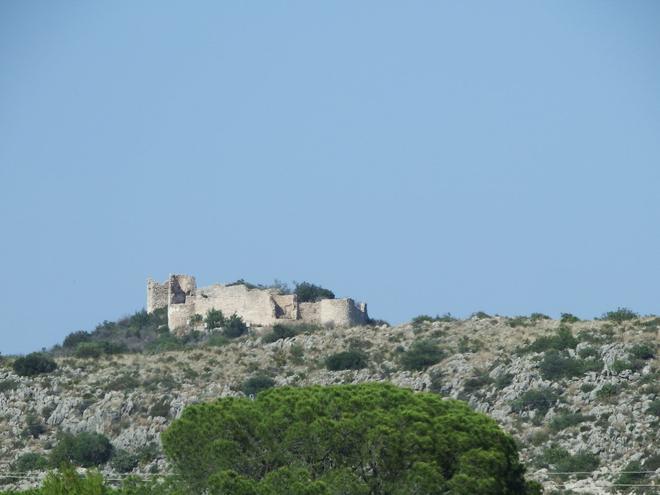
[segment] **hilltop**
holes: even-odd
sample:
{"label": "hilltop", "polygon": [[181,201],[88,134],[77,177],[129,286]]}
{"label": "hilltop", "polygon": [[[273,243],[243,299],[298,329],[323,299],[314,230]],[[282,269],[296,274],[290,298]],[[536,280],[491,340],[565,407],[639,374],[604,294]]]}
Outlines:
{"label": "hilltop", "polygon": [[561,322],[539,315],[511,318],[478,314],[467,320],[455,320],[449,316],[421,317],[401,326],[378,324],[345,328],[327,328],[313,325],[297,326],[254,327],[235,339],[218,332],[188,334],[184,339],[171,336],[163,326],[163,314],[138,314],[118,324],[105,322],[92,333],[69,337],[71,345],[52,350],[58,369],[34,377],[18,376],[12,368],[13,359],[5,357],[0,368],[0,463],[9,471],[33,474],[34,478],[6,478],[7,486],[28,486],[40,478],[46,458],[58,442],[58,432],[96,431],[111,439],[116,456],[102,468],[109,475],[167,472],[168,466],[159,446],[159,435],[186,405],[219,397],[249,395],[269,386],[353,383],[385,381],[416,390],[424,390],[467,401],[473,409],[491,415],[518,443],[530,478],[542,482],[548,493],[568,489],[581,493],[610,493],[609,484],[640,484],[660,481],[660,378],[658,350],[660,319],[613,312],[609,319],[581,321],[566,315]]}

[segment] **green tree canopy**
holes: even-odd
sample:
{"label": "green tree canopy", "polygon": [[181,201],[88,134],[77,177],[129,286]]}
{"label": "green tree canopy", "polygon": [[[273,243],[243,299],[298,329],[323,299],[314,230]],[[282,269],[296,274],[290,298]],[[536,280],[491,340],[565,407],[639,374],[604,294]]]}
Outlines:
{"label": "green tree canopy", "polygon": [[298,388],[283,387],[264,391],[253,400],[242,398],[224,398],[211,403],[191,405],[162,435],[164,450],[193,493],[207,490],[211,494],[278,495],[327,495],[345,493],[358,495],[507,494],[537,493],[525,482],[515,443],[488,417],[470,410],[465,403],[444,399],[432,393],[418,393],[386,384],[369,384]]}

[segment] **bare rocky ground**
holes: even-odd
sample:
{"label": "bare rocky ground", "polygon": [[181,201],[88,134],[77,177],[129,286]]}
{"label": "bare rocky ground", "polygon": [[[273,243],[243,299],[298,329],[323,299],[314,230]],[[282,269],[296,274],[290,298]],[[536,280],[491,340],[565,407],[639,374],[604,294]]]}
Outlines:
{"label": "bare rocky ground", "polygon": [[[241,396],[244,381],[261,373],[270,376],[278,387],[382,381],[468,401],[473,408],[489,415],[516,439],[531,479],[542,482],[548,493],[599,493],[632,492],[630,487],[610,488],[625,470],[643,471],[632,484],[660,484],[660,419],[654,406],[660,398],[660,379],[658,353],[660,319],[643,318],[619,323],[594,320],[564,324],[579,343],[564,353],[590,370],[566,377],[544,377],[543,364],[547,353],[524,349],[540,337],[555,336],[561,324],[558,320],[493,317],[472,318],[468,320],[424,322],[393,327],[381,326],[315,330],[268,344],[262,342],[263,328],[227,344],[152,354],[125,354],[99,359],[57,358],[59,368],[51,374],[30,378],[15,376],[7,358],[0,368],[0,466],[9,473],[18,456],[30,452],[47,454],[57,441],[57,431],[105,433],[116,448],[139,454],[140,462],[134,474],[164,473],[169,468],[158,446],[159,435],[187,404],[229,396]],[[415,341],[431,340],[446,352],[442,361],[422,371],[403,370],[400,359]],[[368,355],[369,367],[359,370],[327,371],[325,357],[349,349],[360,349]],[[37,483],[44,473],[33,472],[30,479],[5,479],[5,488],[23,488]],[[641,343],[655,349],[655,357],[635,361],[631,353]],[[568,466],[584,474],[557,474]],[[117,475],[110,464],[103,469],[106,476]]]}

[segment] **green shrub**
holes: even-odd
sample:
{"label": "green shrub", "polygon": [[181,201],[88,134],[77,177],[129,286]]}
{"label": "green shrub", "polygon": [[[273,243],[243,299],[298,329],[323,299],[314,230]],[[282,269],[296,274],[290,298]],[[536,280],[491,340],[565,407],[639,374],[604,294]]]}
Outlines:
{"label": "green shrub", "polygon": [[657,417],[660,417],[660,399],[657,399],[652,402],[646,412]]}
{"label": "green shrub", "polygon": [[57,369],[57,365],[53,359],[42,353],[31,353],[24,357],[20,357],[14,361],[13,366],[14,371],[20,376],[34,376],[52,372]]}
{"label": "green shrub", "polygon": [[419,341],[413,342],[409,349],[401,354],[400,359],[401,365],[408,370],[423,370],[441,361],[444,357],[444,353],[435,342],[428,340],[421,340]]}
{"label": "green shrub", "polygon": [[446,323],[450,323],[456,321],[456,318],[451,315],[451,313],[446,313],[442,315],[437,315],[434,317],[427,315],[423,314],[417,316],[412,319],[412,323],[415,327],[425,323],[442,322]]}
{"label": "green shrub", "polygon": [[247,326],[241,317],[235,313],[225,321],[225,324],[223,330],[223,335],[229,338],[236,338],[241,336],[247,332]]}
{"label": "green shrub", "polygon": [[471,318],[478,319],[488,319],[492,317],[484,311],[476,311],[478,312],[474,312],[471,316]]}
{"label": "green shrub", "polygon": [[368,358],[367,354],[359,350],[349,350],[341,352],[328,356],[325,361],[326,367],[329,371],[349,370],[355,370],[365,368],[368,366]]}
{"label": "green shrub", "polygon": [[144,465],[149,463],[156,459],[161,453],[160,449],[157,443],[153,442],[140,447],[136,452],[136,455],[140,464]]}
{"label": "green shrub", "polygon": [[649,470],[638,461],[631,461],[623,468],[622,473],[617,479],[616,484],[623,485],[641,485],[645,484],[648,474],[644,472]]}
{"label": "green shrub", "polygon": [[585,393],[588,393],[594,390],[596,386],[594,384],[590,383],[585,383],[581,385],[580,390]]}
{"label": "green shrub", "polygon": [[224,327],[226,323],[225,318],[222,312],[213,308],[207,311],[205,321],[206,329],[210,330],[218,328]]}
{"label": "green shrub", "polygon": [[152,405],[149,411],[149,416],[154,417],[159,417],[168,418],[170,415],[170,399],[167,397],[162,397],[156,402]]}
{"label": "green shrub", "polygon": [[616,359],[610,366],[610,370],[615,373],[619,374],[626,370],[637,371],[644,367],[644,361],[640,360],[628,360]]}
{"label": "green shrub", "polygon": [[630,309],[624,307],[620,307],[616,310],[607,312],[602,315],[601,319],[615,322],[620,323],[638,318],[640,316]]}
{"label": "green shrub", "polygon": [[141,383],[135,377],[128,373],[124,373],[119,375],[109,382],[104,387],[106,391],[127,391],[132,390],[138,387]]}
{"label": "green shrub", "polygon": [[87,467],[98,466],[106,463],[111,457],[113,452],[113,448],[108,438],[101,434],[95,433],[82,432],[76,435],[65,433],[61,434],[57,444],[50,454],[50,462],[53,467],[57,467],[67,463],[71,463],[78,466]]}
{"label": "green shrub", "polygon": [[566,449],[554,445],[544,450],[541,456],[541,462],[544,467],[553,466],[555,470],[564,473],[580,473],[579,478],[585,477],[583,473],[595,471],[600,464],[600,459],[595,455],[585,451],[581,451],[572,456]]}
{"label": "green shrub", "polygon": [[245,395],[248,396],[252,395],[255,396],[260,392],[266,390],[275,386],[276,384],[274,380],[267,376],[263,375],[258,375],[250,378],[244,381],[242,385],[242,390]]}
{"label": "green shrub", "polygon": [[529,318],[530,318],[531,322],[535,323],[542,320],[548,320],[552,319],[549,316],[542,313],[541,313],[536,312],[531,314]]}
{"label": "green shrub", "polygon": [[26,418],[26,426],[22,432],[25,437],[29,436],[36,439],[37,438],[47,431],[46,425],[43,422],[40,417],[33,414],[28,414]]}
{"label": "green shrub", "polygon": [[511,328],[524,327],[529,326],[531,322],[530,321],[528,317],[526,316],[518,315],[520,316],[516,316],[507,318],[507,323]]}
{"label": "green shrub", "polygon": [[11,391],[15,390],[20,386],[20,382],[16,380],[12,379],[6,379],[4,380],[0,380],[0,393],[2,393],[6,394]]}
{"label": "green shrub", "polygon": [[265,493],[281,495],[380,494],[400,495],[450,493],[457,495],[496,493],[525,494],[538,493],[527,486],[514,441],[491,419],[473,411],[464,403],[444,399],[433,393],[416,393],[387,384],[370,384],[297,388],[285,387],[272,389],[258,395],[254,400],[227,398],[210,403],[190,405],[161,436],[164,448],[172,464],[189,488],[184,493],[217,493],[248,494]]}
{"label": "green shrub", "polygon": [[514,375],[511,373],[503,373],[498,376],[495,380],[495,387],[498,389],[502,389],[510,385],[513,381]]}
{"label": "green shrub", "polygon": [[298,302],[316,302],[323,299],[335,299],[335,294],[331,291],[322,287],[306,282],[302,282],[295,285],[294,293],[297,297]]}
{"label": "green shrub", "polygon": [[560,321],[563,323],[574,323],[580,321],[580,319],[576,316],[570,313],[561,313]]}
{"label": "green shrub", "polygon": [[467,380],[464,385],[464,392],[468,393],[472,393],[479,389],[480,389],[493,383],[493,379],[489,375],[487,370],[482,370],[476,369],[472,377]]}
{"label": "green shrub", "polygon": [[75,352],[75,356],[79,358],[96,358],[100,357],[103,353],[103,349],[102,345],[98,342],[80,342],[76,347]]}
{"label": "green shrub", "polygon": [[568,472],[581,473],[578,477],[583,478],[587,477],[583,473],[592,472],[600,466],[600,458],[595,454],[585,451],[579,451],[574,455],[570,455],[560,460],[556,465],[556,469],[561,472]]}
{"label": "green shrub", "polygon": [[599,353],[597,349],[593,347],[589,346],[588,347],[584,347],[579,350],[578,353],[579,357],[583,359],[590,358],[595,358],[599,356]]}
{"label": "green shrub", "polygon": [[32,471],[43,470],[48,467],[48,461],[43,455],[35,453],[26,453],[19,456],[12,465],[12,470],[21,473]]}
{"label": "green shrub", "polygon": [[514,400],[511,405],[512,411],[518,413],[525,411],[537,411],[541,416],[545,416],[548,411],[558,400],[558,396],[551,388],[538,388],[528,390],[522,394],[519,398]]}
{"label": "green shrub", "polygon": [[63,342],[62,346],[65,348],[76,348],[80,343],[87,342],[91,340],[92,336],[90,332],[84,331],[82,330],[80,331],[73,332],[66,336]]}
{"label": "green shrub", "polygon": [[605,383],[596,393],[596,397],[601,400],[606,401],[610,401],[614,399],[619,393],[621,389],[620,385],[609,383]]}
{"label": "green shrub", "polygon": [[572,358],[566,354],[555,350],[551,350],[543,354],[543,358],[539,365],[541,374],[545,379],[554,380],[561,378],[569,378],[580,375],[589,371],[599,371],[603,366],[602,362],[598,360],[581,360]]}
{"label": "green shrub", "polygon": [[114,450],[110,463],[112,469],[120,473],[127,473],[132,471],[138,466],[139,462],[137,455],[122,449]]}
{"label": "green shrub", "polygon": [[644,360],[653,359],[655,356],[655,351],[654,347],[653,347],[648,344],[643,343],[641,344],[637,344],[632,347],[629,352],[630,356],[635,359],[639,359]]}
{"label": "green shrub", "polygon": [[550,350],[563,351],[561,350],[573,349],[577,346],[578,342],[576,338],[572,334],[571,330],[565,326],[561,326],[554,335],[540,337],[523,349],[523,352],[542,352]]}
{"label": "green shrub", "polygon": [[550,422],[549,426],[552,431],[557,432],[565,429],[579,424],[586,421],[592,421],[596,418],[592,416],[586,416],[580,413],[575,413],[563,412],[555,416]]}
{"label": "green shrub", "polygon": [[265,343],[271,343],[281,339],[292,338],[298,334],[298,330],[293,326],[278,324],[272,326],[272,331],[264,336],[261,340]]}
{"label": "green shrub", "polygon": [[185,345],[184,341],[169,333],[166,333],[161,335],[155,340],[146,345],[145,350],[152,352],[163,352],[180,350],[184,349]]}
{"label": "green shrub", "polygon": [[214,333],[208,336],[207,344],[210,346],[217,347],[221,347],[229,343],[230,341],[228,338],[221,334]]}

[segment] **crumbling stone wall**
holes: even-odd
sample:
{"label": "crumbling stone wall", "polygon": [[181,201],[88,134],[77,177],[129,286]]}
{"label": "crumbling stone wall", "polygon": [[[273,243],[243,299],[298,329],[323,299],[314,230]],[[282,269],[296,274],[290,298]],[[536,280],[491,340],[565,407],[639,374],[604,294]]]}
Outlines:
{"label": "crumbling stone wall", "polygon": [[366,304],[357,304],[351,299],[328,299],[310,303],[298,303],[296,296],[279,294],[273,289],[250,289],[244,285],[215,285],[197,289],[195,277],[188,275],[173,275],[162,285],[149,279],[147,294],[147,310],[151,312],[160,307],[168,306],[168,327],[176,333],[189,331],[192,317],[198,315],[204,317],[210,309],[221,310],[227,316],[237,313],[250,325],[265,326],[272,325],[278,322],[300,322],[325,325],[346,326],[363,324],[368,321]]}
{"label": "crumbling stone wall", "polygon": [[151,313],[158,309],[168,307],[168,296],[169,284],[168,282],[160,283],[149,278],[147,282],[147,312]]}

